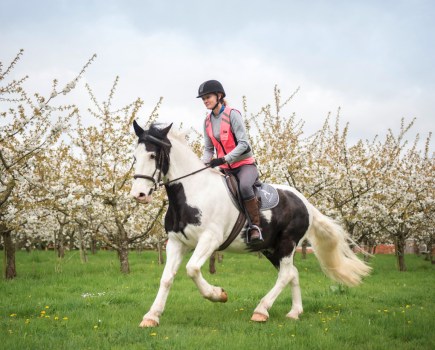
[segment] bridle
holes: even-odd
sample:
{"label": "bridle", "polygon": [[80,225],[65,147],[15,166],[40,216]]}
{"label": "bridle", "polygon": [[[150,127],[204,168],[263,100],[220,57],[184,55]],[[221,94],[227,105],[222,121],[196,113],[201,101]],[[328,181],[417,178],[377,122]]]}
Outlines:
{"label": "bridle", "polygon": [[[162,169],[165,158],[169,161],[169,155],[167,150],[162,146],[171,147],[170,144],[158,138],[148,134],[145,138],[149,141],[161,147],[160,149],[157,162],[156,163],[156,168],[151,176],[139,174],[135,174],[132,178],[136,179],[140,178],[154,182],[153,183],[153,187],[150,188],[148,195],[149,196],[155,191],[157,191],[160,187],[168,185],[173,182],[177,181],[195,174],[207,169],[211,167],[210,164],[204,167],[191,173],[185,175],[171,180],[166,181],[162,181]],[[155,176],[158,171],[157,180]]]}
{"label": "bridle", "polygon": [[[162,147],[159,152],[159,158],[156,164],[156,168],[151,176],[139,174],[136,174],[132,177],[135,179],[142,178],[153,182],[153,187],[150,188],[148,195],[149,196],[160,187],[163,186],[162,177],[162,167],[165,155],[168,157],[167,153]],[[158,171],[158,176],[156,181],[155,176]]]}

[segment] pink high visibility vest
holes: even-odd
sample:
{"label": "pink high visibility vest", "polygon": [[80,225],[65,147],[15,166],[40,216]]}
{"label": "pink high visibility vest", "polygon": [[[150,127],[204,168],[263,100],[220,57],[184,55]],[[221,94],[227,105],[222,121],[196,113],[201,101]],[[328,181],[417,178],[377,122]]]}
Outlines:
{"label": "pink high visibility vest", "polygon": [[[212,128],[211,119],[211,112],[206,118],[206,133],[210,138],[214,146],[217,151],[217,157],[220,158],[231,152],[236,146],[236,141],[234,135],[231,130],[230,113],[234,109],[226,106],[224,110],[221,115],[220,134],[220,142],[214,137]],[[229,164],[224,164],[219,167],[226,169],[231,169],[239,167],[243,165],[249,164],[253,164],[256,160],[252,156],[245,159]]]}

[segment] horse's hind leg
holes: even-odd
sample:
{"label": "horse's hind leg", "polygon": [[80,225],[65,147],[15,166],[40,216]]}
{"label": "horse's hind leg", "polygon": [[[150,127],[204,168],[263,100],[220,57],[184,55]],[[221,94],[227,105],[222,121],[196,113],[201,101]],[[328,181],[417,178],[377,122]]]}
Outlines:
{"label": "horse's hind leg", "polygon": [[[297,269],[293,265],[293,252],[291,255],[281,259],[279,269],[278,277],[275,285],[265,297],[264,296],[256,308],[251,319],[252,321],[261,322],[265,322],[269,317],[268,311],[272,306],[276,299],[287,285],[291,282],[293,301],[292,309],[287,316],[289,317],[296,318],[302,311],[301,295],[300,293]],[[292,316],[296,315],[296,317]]]}
{"label": "horse's hind leg", "polygon": [[203,277],[201,273],[201,267],[219,246],[218,242],[206,237],[205,238],[205,234],[198,243],[191,258],[186,266],[188,276],[194,281],[203,297],[209,300],[216,302],[227,302],[227,294],[222,288],[213,286],[208,283]]}
{"label": "horse's hind leg", "polygon": [[286,316],[287,317],[293,319],[298,319],[300,314],[303,312],[302,300],[300,287],[299,282],[299,274],[297,268],[292,264],[293,276],[290,282],[291,291],[292,295],[292,307],[290,311]]}

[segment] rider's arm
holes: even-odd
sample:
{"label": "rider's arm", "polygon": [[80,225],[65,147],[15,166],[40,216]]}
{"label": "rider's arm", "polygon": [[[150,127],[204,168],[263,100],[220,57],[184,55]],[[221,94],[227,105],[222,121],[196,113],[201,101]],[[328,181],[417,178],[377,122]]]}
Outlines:
{"label": "rider's arm", "polygon": [[214,146],[211,140],[206,131],[205,122],[204,124],[204,144],[203,155],[201,159],[204,164],[206,164],[210,162],[214,154],[214,150],[215,152]]}

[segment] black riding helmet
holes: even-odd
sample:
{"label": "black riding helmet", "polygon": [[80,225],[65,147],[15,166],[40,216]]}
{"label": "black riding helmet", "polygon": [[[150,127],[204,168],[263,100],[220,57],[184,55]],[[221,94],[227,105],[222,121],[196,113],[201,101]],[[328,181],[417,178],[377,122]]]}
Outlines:
{"label": "black riding helmet", "polygon": [[219,81],[215,80],[208,80],[200,85],[198,90],[198,94],[197,98],[199,98],[207,94],[214,93],[222,93],[224,98],[226,95],[224,89],[222,85]]}

